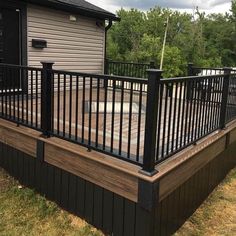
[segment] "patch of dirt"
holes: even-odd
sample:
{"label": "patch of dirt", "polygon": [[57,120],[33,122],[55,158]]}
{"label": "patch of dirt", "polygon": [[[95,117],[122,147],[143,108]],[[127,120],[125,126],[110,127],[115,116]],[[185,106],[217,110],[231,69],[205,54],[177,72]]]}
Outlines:
{"label": "patch of dirt", "polygon": [[0,192],[2,192],[6,191],[13,182],[13,179],[8,175],[7,174],[1,167],[0,170]]}
{"label": "patch of dirt", "polygon": [[71,226],[76,226],[74,227],[82,228],[86,226],[87,224],[85,221],[75,216],[71,215],[69,216],[71,220]]}

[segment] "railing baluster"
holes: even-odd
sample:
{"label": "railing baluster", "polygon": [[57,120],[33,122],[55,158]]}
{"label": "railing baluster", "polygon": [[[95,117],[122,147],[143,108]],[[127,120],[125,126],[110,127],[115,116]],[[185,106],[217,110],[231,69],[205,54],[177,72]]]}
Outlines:
{"label": "railing baluster", "polygon": [[73,80],[72,75],[70,75],[69,82],[69,137],[70,139],[72,135],[71,131],[72,133],[72,86]]}
{"label": "railing baluster", "polygon": [[92,121],[92,97],[93,89],[92,91],[93,85],[93,79],[91,76],[89,82],[90,83],[89,86],[89,123],[88,127],[89,131],[88,136],[88,145],[90,149],[91,143],[91,137]]}
{"label": "railing baluster", "polygon": [[167,118],[168,102],[168,84],[165,84],[165,94],[164,99],[165,97],[164,104],[164,115],[163,122],[162,137],[162,143],[161,141],[162,145],[161,148],[162,152],[161,150],[162,158],[165,154],[165,149],[166,139],[165,141],[166,137],[166,131],[168,127],[167,126],[167,122],[168,116]]}
{"label": "railing baluster", "polygon": [[116,95],[116,91],[117,81],[115,80],[113,80],[113,84],[112,97],[112,109],[111,124],[111,136],[110,151],[113,152],[114,140],[114,134],[115,118],[115,111]]}
{"label": "railing baluster", "polygon": [[85,92],[86,86],[86,80],[84,76],[82,82],[83,80],[82,90],[83,88],[82,103],[82,143],[84,143],[85,139],[85,128],[84,130],[85,126],[85,94],[86,90]]}
{"label": "railing baluster", "polygon": [[160,133],[163,124],[162,123],[162,114],[163,100],[164,88],[164,84],[160,84],[158,94],[158,98],[157,102],[159,103],[158,112],[158,122],[157,131],[158,129],[157,136],[157,141],[156,160],[159,160],[161,156],[160,155],[161,146],[160,148],[161,138],[161,131]]}
{"label": "railing baluster", "polygon": [[60,82],[61,76],[60,78],[60,73],[57,73],[58,78],[57,81],[58,81],[57,84],[57,135],[59,135],[60,131],[60,104],[61,106],[60,101]]}
{"label": "railing baluster", "polygon": [[106,87],[103,89],[105,90],[104,93],[104,118],[103,123],[104,121],[103,130],[103,150],[107,149],[106,148],[106,130],[107,114],[107,96],[108,88]]}
{"label": "railing baluster", "polygon": [[36,90],[35,94],[36,98],[36,115],[35,113],[36,117],[35,116],[36,123],[36,127],[39,128],[38,121],[38,105],[39,107],[38,100],[38,70],[36,70],[35,81]]}
{"label": "railing baluster", "polygon": [[122,146],[123,130],[123,114],[124,98],[124,81],[122,81],[121,90],[121,103],[120,118],[120,126],[119,141],[119,155],[122,155]]}
{"label": "railing baluster", "polygon": [[133,107],[133,82],[131,82],[130,94],[129,107],[129,118],[128,133],[128,149],[127,153],[129,154],[127,156],[130,160],[131,154],[131,142],[132,126],[132,121],[133,115],[132,117]]}
{"label": "railing baluster", "polygon": [[143,87],[143,84],[140,84],[139,95],[139,103],[138,118],[138,125],[137,130],[138,128],[137,137],[137,146],[136,157],[136,161],[139,162],[140,150],[140,143],[141,133],[141,129],[142,113],[142,107],[143,95],[142,91]]}
{"label": "railing baluster", "polygon": [[79,108],[78,109],[79,103],[79,77],[77,74],[76,79],[76,95],[74,96],[76,96],[75,100],[76,98],[75,107],[75,140],[78,141],[78,126]]}
{"label": "railing baluster", "polygon": [[[175,86],[174,101],[174,107],[173,116],[172,125],[173,123],[172,128],[172,133],[171,148],[171,152],[173,152],[174,148],[174,142],[175,138],[173,137],[175,137],[176,123],[178,119],[176,115],[177,107],[177,101],[178,91],[178,87],[179,83],[176,83]],[[173,83],[173,87],[174,89],[174,85]]]}
{"label": "railing baluster", "polygon": [[[20,116],[20,92],[22,88],[21,81],[19,81],[19,86],[17,88],[17,124],[19,124]],[[20,68],[17,70],[17,73],[20,77],[21,75],[21,68]],[[20,79],[22,79],[21,77]]]}
{"label": "railing baluster", "polygon": [[97,105],[96,118],[96,137],[95,139],[96,147],[98,147],[99,142],[98,138],[99,140],[99,113],[100,113],[99,109],[101,108],[99,106],[100,102],[99,104],[100,98],[100,78],[97,78],[97,102],[96,107]]}

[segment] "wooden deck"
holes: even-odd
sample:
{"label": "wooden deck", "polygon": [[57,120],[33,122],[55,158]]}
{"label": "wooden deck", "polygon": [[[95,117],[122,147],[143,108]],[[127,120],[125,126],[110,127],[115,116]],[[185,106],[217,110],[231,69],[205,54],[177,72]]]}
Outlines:
{"label": "wooden deck", "polygon": [[[23,126],[17,127],[15,123],[0,119],[0,164],[14,176],[20,180],[23,184],[31,187],[55,201],[64,208],[85,218],[88,222],[105,231],[118,236],[146,236],[169,235],[178,229],[223,178],[235,163],[236,122],[232,122],[225,130],[215,132],[192,147],[187,148],[180,153],[170,158],[166,162],[156,166],[157,174],[150,178],[140,173],[140,167],[111,157],[95,151],[87,152],[86,148],[58,138],[43,138],[40,132]],[[155,227],[155,233],[152,232]]]}

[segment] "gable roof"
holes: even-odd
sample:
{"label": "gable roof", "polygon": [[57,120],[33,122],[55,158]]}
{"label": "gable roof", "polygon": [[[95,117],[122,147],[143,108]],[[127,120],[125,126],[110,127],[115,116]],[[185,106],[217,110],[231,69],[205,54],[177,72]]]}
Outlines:
{"label": "gable roof", "polygon": [[119,18],[114,14],[94,5],[84,0],[26,0],[26,2],[32,3],[43,6],[46,6],[60,10],[68,11],[73,13],[77,13],[81,15],[97,18],[102,19],[119,20]]}

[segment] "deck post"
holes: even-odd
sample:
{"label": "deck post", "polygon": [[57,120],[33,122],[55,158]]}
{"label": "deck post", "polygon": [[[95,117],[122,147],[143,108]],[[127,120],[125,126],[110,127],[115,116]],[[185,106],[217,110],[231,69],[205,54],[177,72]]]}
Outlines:
{"label": "deck post", "polygon": [[[109,59],[105,59],[104,72],[105,75],[108,75],[109,73]],[[108,80],[106,79],[104,79],[104,88],[107,88],[108,86]]]}
{"label": "deck post", "polygon": [[41,126],[43,133],[44,137],[50,137],[50,134],[52,130],[53,125],[52,112],[53,106],[52,108],[53,90],[53,76],[52,69],[54,62],[44,61],[40,62],[43,66],[42,76],[41,83]]}
{"label": "deck post", "polygon": [[[193,76],[195,75],[193,65],[195,64],[191,63],[188,63],[187,68],[187,76]],[[192,88],[193,90],[192,85],[194,84],[190,83],[187,83],[187,92],[186,96],[188,100],[191,100],[192,94]]]}
{"label": "deck post", "polygon": [[156,62],[152,61],[150,63],[150,69],[155,69],[156,67],[155,68],[155,63]]}
{"label": "deck post", "polygon": [[188,63],[187,68],[187,76],[194,76],[194,67],[193,69],[194,64],[192,63]]}
{"label": "deck post", "polygon": [[148,81],[147,102],[146,113],[145,134],[144,149],[143,168],[141,172],[142,173],[146,175],[151,176],[157,173],[155,169],[156,159],[156,145],[157,133],[156,135],[157,128],[158,106],[159,106],[158,102],[159,90],[160,80],[162,76],[162,70],[153,69],[149,69],[148,71],[147,69],[148,77]]}
{"label": "deck post", "polygon": [[232,69],[230,68],[224,68],[224,76],[223,81],[222,98],[221,104],[220,117],[220,128],[223,129],[224,129],[226,124],[227,106],[228,99],[229,87],[230,74]]}

